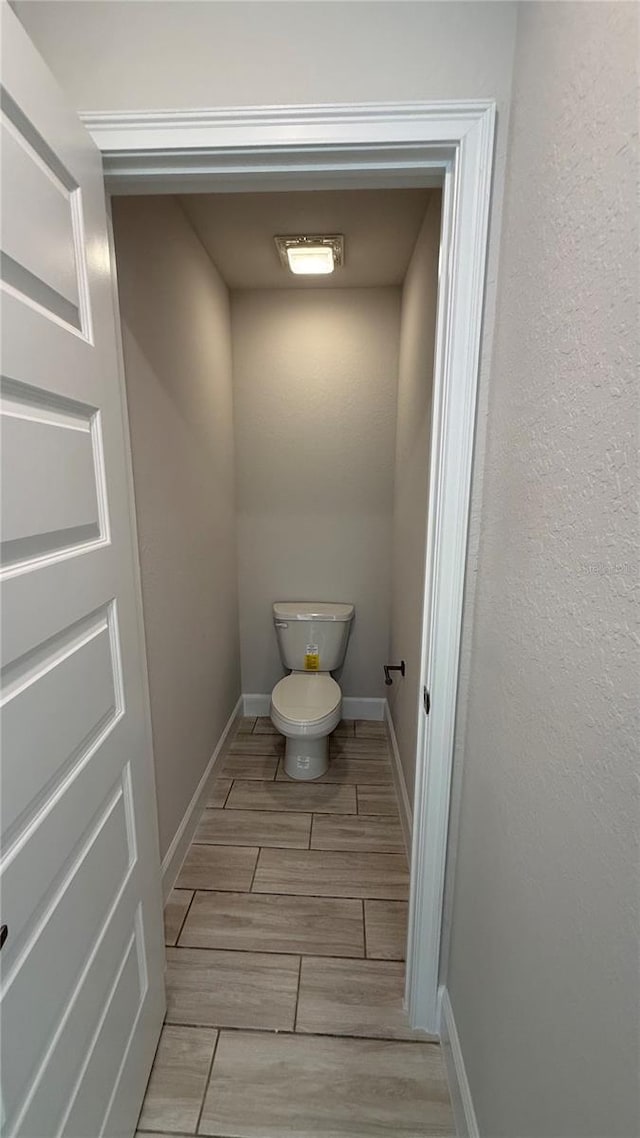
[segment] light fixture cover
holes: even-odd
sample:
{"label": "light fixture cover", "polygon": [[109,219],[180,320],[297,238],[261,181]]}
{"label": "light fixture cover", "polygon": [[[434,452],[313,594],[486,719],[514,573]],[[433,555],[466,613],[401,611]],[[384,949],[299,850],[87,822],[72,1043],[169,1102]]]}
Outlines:
{"label": "light fixture cover", "polygon": [[334,255],[331,247],[324,245],[305,245],[303,246],[290,246],[287,250],[288,267],[293,274],[300,275],[329,274],[334,272]]}
{"label": "light fixture cover", "polygon": [[292,235],[290,236],[276,236],[274,239],[281,262],[287,269],[296,275],[325,275],[333,272],[335,267],[343,266],[344,260],[344,237],[340,235]]}

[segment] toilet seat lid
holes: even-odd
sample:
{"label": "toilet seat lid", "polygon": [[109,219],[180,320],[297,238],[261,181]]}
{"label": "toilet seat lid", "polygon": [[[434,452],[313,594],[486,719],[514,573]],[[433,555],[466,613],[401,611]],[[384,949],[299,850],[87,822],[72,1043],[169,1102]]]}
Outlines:
{"label": "toilet seat lid", "polygon": [[271,702],[275,711],[288,721],[295,723],[312,723],[320,720],[329,715],[339,707],[341,700],[341,689],[335,680],[328,674],[292,673],[278,682],[272,692]]}

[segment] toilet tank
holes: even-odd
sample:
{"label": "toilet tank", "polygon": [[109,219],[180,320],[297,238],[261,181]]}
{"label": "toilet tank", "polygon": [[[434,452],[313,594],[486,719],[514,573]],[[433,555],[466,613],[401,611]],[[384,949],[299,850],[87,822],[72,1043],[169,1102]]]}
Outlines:
{"label": "toilet tank", "polygon": [[344,659],[352,620],[354,615],[354,605],[343,603],[276,602],[273,606],[273,616],[282,662],[290,671],[309,671],[330,672],[340,667]]}

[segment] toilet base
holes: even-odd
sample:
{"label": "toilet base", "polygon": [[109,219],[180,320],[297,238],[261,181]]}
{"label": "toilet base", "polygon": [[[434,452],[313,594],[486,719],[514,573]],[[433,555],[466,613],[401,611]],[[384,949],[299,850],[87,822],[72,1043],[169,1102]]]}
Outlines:
{"label": "toilet base", "polygon": [[298,780],[311,780],[319,778],[328,771],[329,761],[329,752],[328,735],[320,738],[286,737],[286,744],[284,766],[285,772],[290,778]]}

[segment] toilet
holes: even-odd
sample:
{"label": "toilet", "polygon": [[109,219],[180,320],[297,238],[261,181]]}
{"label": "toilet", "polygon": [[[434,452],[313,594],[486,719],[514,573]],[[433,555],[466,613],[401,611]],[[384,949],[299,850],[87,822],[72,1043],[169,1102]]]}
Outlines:
{"label": "toilet", "polygon": [[270,716],[275,728],[286,737],[284,768],[287,775],[297,780],[310,780],[322,776],[328,768],[328,738],[341,719],[342,697],[340,686],[331,675],[343,662],[355,609],[351,603],[321,603],[278,602],[273,605],[273,617],[282,663],[291,673],[276,683],[271,696]]}

